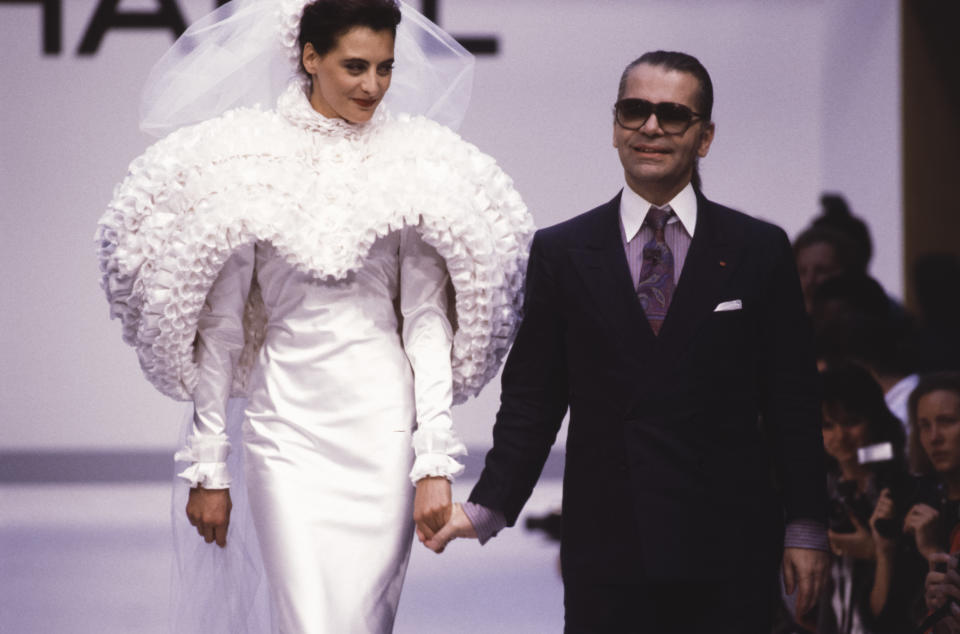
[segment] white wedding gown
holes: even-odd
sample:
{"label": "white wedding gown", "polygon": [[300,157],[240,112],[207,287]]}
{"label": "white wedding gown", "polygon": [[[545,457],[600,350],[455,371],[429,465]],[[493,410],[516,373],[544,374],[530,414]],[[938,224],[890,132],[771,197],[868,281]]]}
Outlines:
{"label": "white wedding gown", "polygon": [[453,457],[466,451],[452,430],[450,406],[478,393],[495,375],[517,329],[532,219],[511,181],[493,159],[442,126],[424,118],[378,112],[364,125],[326,118],[311,107],[303,81],[291,82],[274,109],[240,108],[168,135],[134,160],[100,220],[96,234],[104,290],[125,342],[134,347],[144,374],[162,393],[196,405],[176,458],[189,485],[230,489],[234,505],[225,549],[203,543],[183,515],[188,488],[182,482],[174,489],[175,550],[173,626],[175,632],[319,632],[330,634],[390,632],[412,541],[412,482],[426,476],[455,477],[463,468]]}
{"label": "white wedding gown", "polygon": [[[391,632],[412,541],[411,436],[416,426],[449,429],[452,394],[450,355],[452,332],[446,314],[448,277],[443,259],[409,227],[376,241],[362,267],[343,280],[318,280],[292,267],[268,244],[249,245],[231,255],[209,294],[199,320],[197,350],[199,381],[195,394],[194,445],[221,436],[234,363],[243,345],[243,310],[253,279],[259,286],[268,318],[265,339],[251,374],[243,437],[246,487],[269,587],[275,628],[284,633],[334,633]],[[205,486],[218,486],[227,473],[208,473]]]}

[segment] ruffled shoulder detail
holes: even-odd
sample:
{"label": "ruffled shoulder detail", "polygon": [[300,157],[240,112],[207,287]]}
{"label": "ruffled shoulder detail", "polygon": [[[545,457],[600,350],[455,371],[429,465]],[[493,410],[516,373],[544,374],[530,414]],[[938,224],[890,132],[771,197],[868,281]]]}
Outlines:
{"label": "ruffled shoulder detail", "polygon": [[[198,317],[208,291],[233,250],[256,241],[269,242],[291,265],[318,278],[342,278],[360,267],[375,240],[410,225],[444,257],[456,295],[450,317],[455,329],[452,357],[455,403],[475,394],[495,375],[515,333],[520,314],[522,286],[533,222],[512,182],[495,161],[445,127],[421,117],[380,115],[357,134],[353,128],[316,130],[285,112],[239,109],[203,123],[179,130],[152,146],[131,164],[126,179],[117,187],[96,231],[103,285],[113,316],[122,322],[124,341],[135,347],[145,375],[163,394],[188,401],[198,380],[193,351]],[[233,394],[244,395],[247,377],[263,337],[265,314],[255,284],[245,314],[246,346],[235,373]]]}

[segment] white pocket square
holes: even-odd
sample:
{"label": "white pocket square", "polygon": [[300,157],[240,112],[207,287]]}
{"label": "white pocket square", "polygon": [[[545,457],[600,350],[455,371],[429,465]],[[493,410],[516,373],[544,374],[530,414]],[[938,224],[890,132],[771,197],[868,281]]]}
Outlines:
{"label": "white pocket square", "polygon": [[742,309],[742,302],[739,298],[735,300],[727,301],[719,303],[714,310],[714,312],[720,312],[740,310]]}

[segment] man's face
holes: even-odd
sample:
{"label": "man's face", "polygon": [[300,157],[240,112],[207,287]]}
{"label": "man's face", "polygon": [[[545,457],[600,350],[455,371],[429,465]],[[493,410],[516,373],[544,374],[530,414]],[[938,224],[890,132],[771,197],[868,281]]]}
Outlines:
{"label": "man's face", "polygon": [[[714,124],[698,118],[683,134],[667,134],[660,127],[656,115],[652,114],[639,130],[629,130],[614,122],[613,141],[624,169],[628,186],[654,204],[665,204],[690,181],[696,159],[707,155],[714,133]],[[641,63],[630,71],[622,99],[634,98],[646,100],[653,103],[670,102],[681,104],[698,113],[696,98],[700,87],[694,75]]]}

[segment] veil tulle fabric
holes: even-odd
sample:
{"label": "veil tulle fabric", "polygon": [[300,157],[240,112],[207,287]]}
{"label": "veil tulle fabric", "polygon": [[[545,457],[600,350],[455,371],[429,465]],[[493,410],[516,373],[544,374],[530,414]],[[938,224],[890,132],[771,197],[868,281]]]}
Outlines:
{"label": "veil tulle fabric", "polygon": [[[299,20],[307,0],[232,0],[193,24],[160,59],[148,75],[140,106],[140,128],[153,136],[164,136],[180,127],[213,118],[232,108],[244,106],[270,109],[291,80],[299,74]],[[470,100],[474,59],[456,40],[406,3],[400,2],[402,16],[395,43],[395,67],[391,86],[384,101],[391,112],[424,115],[450,128],[458,129]]]}
{"label": "veil tulle fabric", "polygon": [[[293,78],[299,73],[298,27],[306,0],[233,0],[193,24],[155,66],[148,76],[141,103],[141,130],[161,137],[183,126],[213,118],[230,109],[243,106],[270,109]],[[227,409],[227,433],[233,450],[227,460],[233,480],[230,490],[233,506],[225,549],[204,542],[184,516],[189,485],[175,477],[172,505],[175,554],[171,593],[171,631],[235,634],[274,631],[268,596],[268,588],[244,485],[242,433],[245,399],[230,399]],[[424,115],[453,129],[459,126],[469,104],[474,58],[450,36],[408,5],[401,2],[402,20],[398,28],[395,49],[395,71],[385,102],[392,112]],[[193,419],[188,414],[183,422],[179,447],[183,445]]]}

